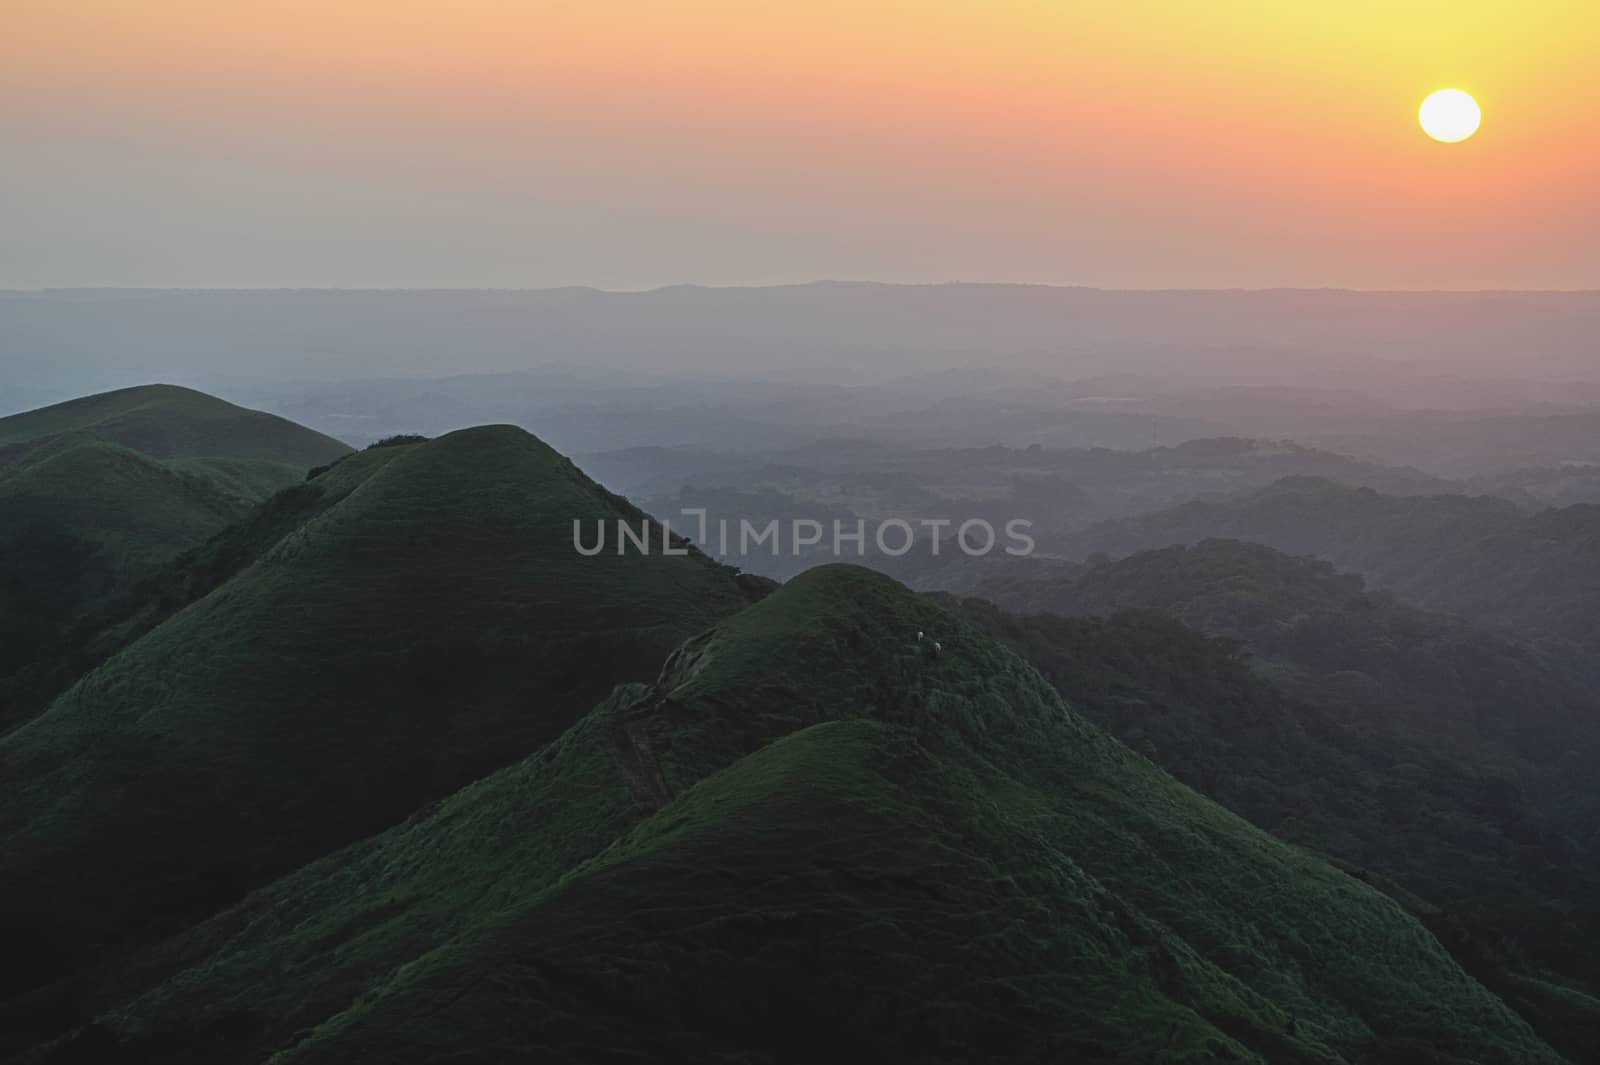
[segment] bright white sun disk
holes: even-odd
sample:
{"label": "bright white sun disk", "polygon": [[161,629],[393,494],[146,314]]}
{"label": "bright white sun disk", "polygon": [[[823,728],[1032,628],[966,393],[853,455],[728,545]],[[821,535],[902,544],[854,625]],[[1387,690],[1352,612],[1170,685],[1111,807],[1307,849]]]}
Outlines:
{"label": "bright white sun disk", "polygon": [[1471,137],[1478,129],[1481,119],[1481,111],[1473,97],[1460,89],[1442,89],[1431,94],[1423,101],[1419,110],[1419,121],[1424,131],[1435,140],[1446,143],[1456,143]]}

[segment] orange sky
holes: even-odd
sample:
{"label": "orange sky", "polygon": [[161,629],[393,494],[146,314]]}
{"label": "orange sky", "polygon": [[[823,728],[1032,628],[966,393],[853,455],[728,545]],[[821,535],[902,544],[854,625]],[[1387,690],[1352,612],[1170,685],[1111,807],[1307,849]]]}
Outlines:
{"label": "orange sky", "polygon": [[[346,286],[757,283],[821,278],[1029,280],[1119,286],[1600,287],[1600,136],[1600,5],[1572,3],[1101,3],[924,0],[920,3],[594,0],[567,3],[377,0],[0,0],[0,231],[0,286],[95,284]],[[1414,121],[1419,99],[1443,85],[1472,91],[1486,114],[1478,136],[1450,147],[1426,140]]]}

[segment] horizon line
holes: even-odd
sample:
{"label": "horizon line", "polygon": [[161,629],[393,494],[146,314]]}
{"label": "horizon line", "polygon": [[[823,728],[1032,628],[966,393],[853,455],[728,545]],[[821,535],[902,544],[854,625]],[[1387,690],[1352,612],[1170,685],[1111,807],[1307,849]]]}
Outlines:
{"label": "horizon line", "polygon": [[313,286],[271,285],[250,286],[110,285],[0,287],[0,295],[45,295],[59,293],[231,294],[312,293],[342,294],[467,293],[523,294],[564,292],[606,295],[651,295],[683,290],[708,291],[756,291],[832,287],[888,288],[903,289],[960,288],[1046,289],[1061,292],[1120,294],[1230,294],[1234,295],[1279,294],[1427,295],[1600,295],[1600,288],[1518,287],[1445,288],[1368,288],[1345,286],[1176,286],[1126,287],[1052,282],[955,280],[951,281],[899,282],[868,279],[847,280],[820,278],[807,281],[741,284],[712,284],[696,282],[678,282],[638,288],[609,288],[585,284],[532,286],[467,285]]}

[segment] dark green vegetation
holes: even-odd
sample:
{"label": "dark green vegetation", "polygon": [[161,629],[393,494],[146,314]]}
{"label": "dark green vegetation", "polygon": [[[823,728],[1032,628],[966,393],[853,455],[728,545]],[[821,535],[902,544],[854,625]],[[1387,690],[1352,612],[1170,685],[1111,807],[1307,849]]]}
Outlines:
{"label": "dark green vegetation", "polygon": [[1084,616],[1134,609],[1160,610],[1205,633],[1243,640],[1264,661],[1285,667],[1277,675],[1301,685],[1307,696],[1352,702],[1379,700],[1391,731],[1452,743],[1491,743],[1526,757],[1560,758],[1576,739],[1600,731],[1592,709],[1599,678],[1590,662],[1552,655],[1460,619],[1410,606],[1383,592],[1368,592],[1361,578],[1316,559],[1290,556],[1263,545],[1215,539],[1196,545],[1142,552],[1119,561],[1062,570],[1038,581],[1012,573],[980,584],[980,594],[1010,609]]}
{"label": "dark green vegetation", "polygon": [[1560,1058],[1456,963],[1425,927],[1383,894],[1308,853],[1280,843],[1187,789],[1068,709],[1034,670],[935,604],[865,569],[820,567],[680,647],[653,686],[623,686],[548,747],[372,838],[326,856],[157,947],[106,966],[81,997],[98,1019],[31,1060],[208,1062],[376,1062],[657,1061],[795,1062],[837,1059],[940,1061],[1560,1062]]}
{"label": "dark green vegetation", "polygon": [[1539,635],[1600,647],[1600,506],[1580,505],[1529,513],[1502,499],[1461,496],[1390,496],[1321,479],[1289,479],[1239,499],[1194,503],[1096,527],[1064,541],[1065,554],[1081,558],[1100,551],[1119,557],[1140,550],[1222,537],[1258,542],[1295,555],[1315,555],[1362,575],[1413,604]]}
{"label": "dark green vegetation", "polygon": [[57,538],[42,541],[53,551],[40,564],[21,556],[15,571],[39,583],[52,574],[55,581],[40,588],[40,602],[54,596],[59,603],[70,573],[78,573],[77,580],[100,579],[93,592],[73,593],[80,608],[61,611],[49,629],[39,624],[39,613],[18,615],[17,627],[34,640],[31,656],[19,656],[13,673],[0,683],[0,734],[41,711],[72,682],[187,605],[199,599],[251,564],[290,532],[344,498],[382,465],[389,455],[352,455],[350,463],[341,463],[338,474],[282,490],[239,521],[159,567],[143,570],[138,575],[117,574],[104,566],[103,557],[87,548],[76,554],[63,552],[59,545],[77,540]]}
{"label": "dark green vegetation", "polygon": [[81,431],[39,443],[0,468],[0,543],[8,543],[27,531],[48,530],[70,533],[99,549],[113,566],[127,566],[166,558],[208,537],[245,513],[250,497],[230,495],[210,478],[172,466]]}
{"label": "dark green vegetation", "polygon": [[62,635],[88,605],[106,597],[128,576],[209,537],[246,512],[244,502],[227,497],[214,483],[169,468],[135,452],[80,432],[35,446],[0,469],[0,730],[17,717],[16,692],[27,685],[17,676],[58,651]]}
{"label": "dark green vegetation", "polygon": [[621,681],[649,679],[672,647],[761,592],[702,556],[575,555],[571,522],[645,518],[520,429],[488,428],[358,454],[273,502],[250,523],[211,543],[147,586],[154,598],[110,622],[101,638],[117,643],[119,629],[149,629],[64,692],[42,713],[0,740],[0,776],[8,785],[0,820],[0,936],[14,948],[0,968],[20,1024],[54,1024],[77,997],[72,971],[178,928],[307,861],[400,821],[424,804],[536,749],[559,733]]}
{"label": "dark green vegetation", "polygon": [[[1599,685],[1586,668],[1455,620],[1402,605],[1323,563],[1233,541],[1209,541],[1192,548],[1167,548],[1045,579],[998,578],[982,586],[982,593],[1035,616],[1010,617],[977,600],[962,604],[965,612],[1030,658],[1085,713],[1186,781],[1270,831],[1383,875],[1443,908],[1434,915],[1502,968],[1555,967],[1571,978],[1600,985],[1600,972],[1586,947],[1600,931],[1600,794],[1590,769],[1600,757]],[[1202,637],[1173,618],[1224,639]]]}
{"label": "dark green vegetation", "polygon": [[[1206,544],[1092,566],[1019,560],[969,573],[1010,604],[1109,617],[1011,616],[982,601],[930,600],[867,570],[830,565],[777,590],[692,552],[579,556],[572,523],[649,520],[524,431],[500,426],[267,461],[225,441],[263,423],[192,392],[158,389],[102,397],[0,423],[49,436],[0,446],[0,488],[15,486],[8,594],[50,630],[20,625],[0,682],[0,1059],[32,1064],[618,1061],[810,1062],[815,1060],[1452,1063],[1593,1062],[1599,1009],[1583,945],[1595,935],[1596,845],[1594,676],[1553,639],[1536,648],[1366,592],[1358,579],[1251,544]],[[1161,463],[1240,464],[1241,476],[1318,456],[1215,440],[1162,454]],[[1072,487],[1050,477],[1018,481],[998,506]],[[915,481],[863,474],[863,490],[901,492]],[[271,422],[276,445],[305,439]]]}
{"label": "dark green vegetation", "polygon": [[90,613],[175,558],[241,520],[261,501],[304,478],[306,466],[349,453],[344,445],[279,418],[240,408],[202,394],[165,385],[108,393],[0,420],[0,733],[39,707],[62,658],[78,658],[82,640],[68,634]]}

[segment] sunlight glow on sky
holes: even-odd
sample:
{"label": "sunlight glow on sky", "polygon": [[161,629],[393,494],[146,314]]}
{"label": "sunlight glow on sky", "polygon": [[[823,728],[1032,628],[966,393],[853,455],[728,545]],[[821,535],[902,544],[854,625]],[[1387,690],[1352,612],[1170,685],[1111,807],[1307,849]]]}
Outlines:
{"label": "sunlight glow on sky", "polygon": [[[0,288],[54,285],[322,286],[755,284],[823,278],[1018,280],[1115,286],[1600,287],[1600,145],[1592,118],[1600,107],[1600,7],[1579,3],[1050,2],[927,0],[917,3],[589,0],[558,2],[367,0],[0,0],[0,233]],[[1469,90],[1483,107],[1483,128],[1459,145],[1432,142],[1416,124],[1419,101],[1444,85]]]}

